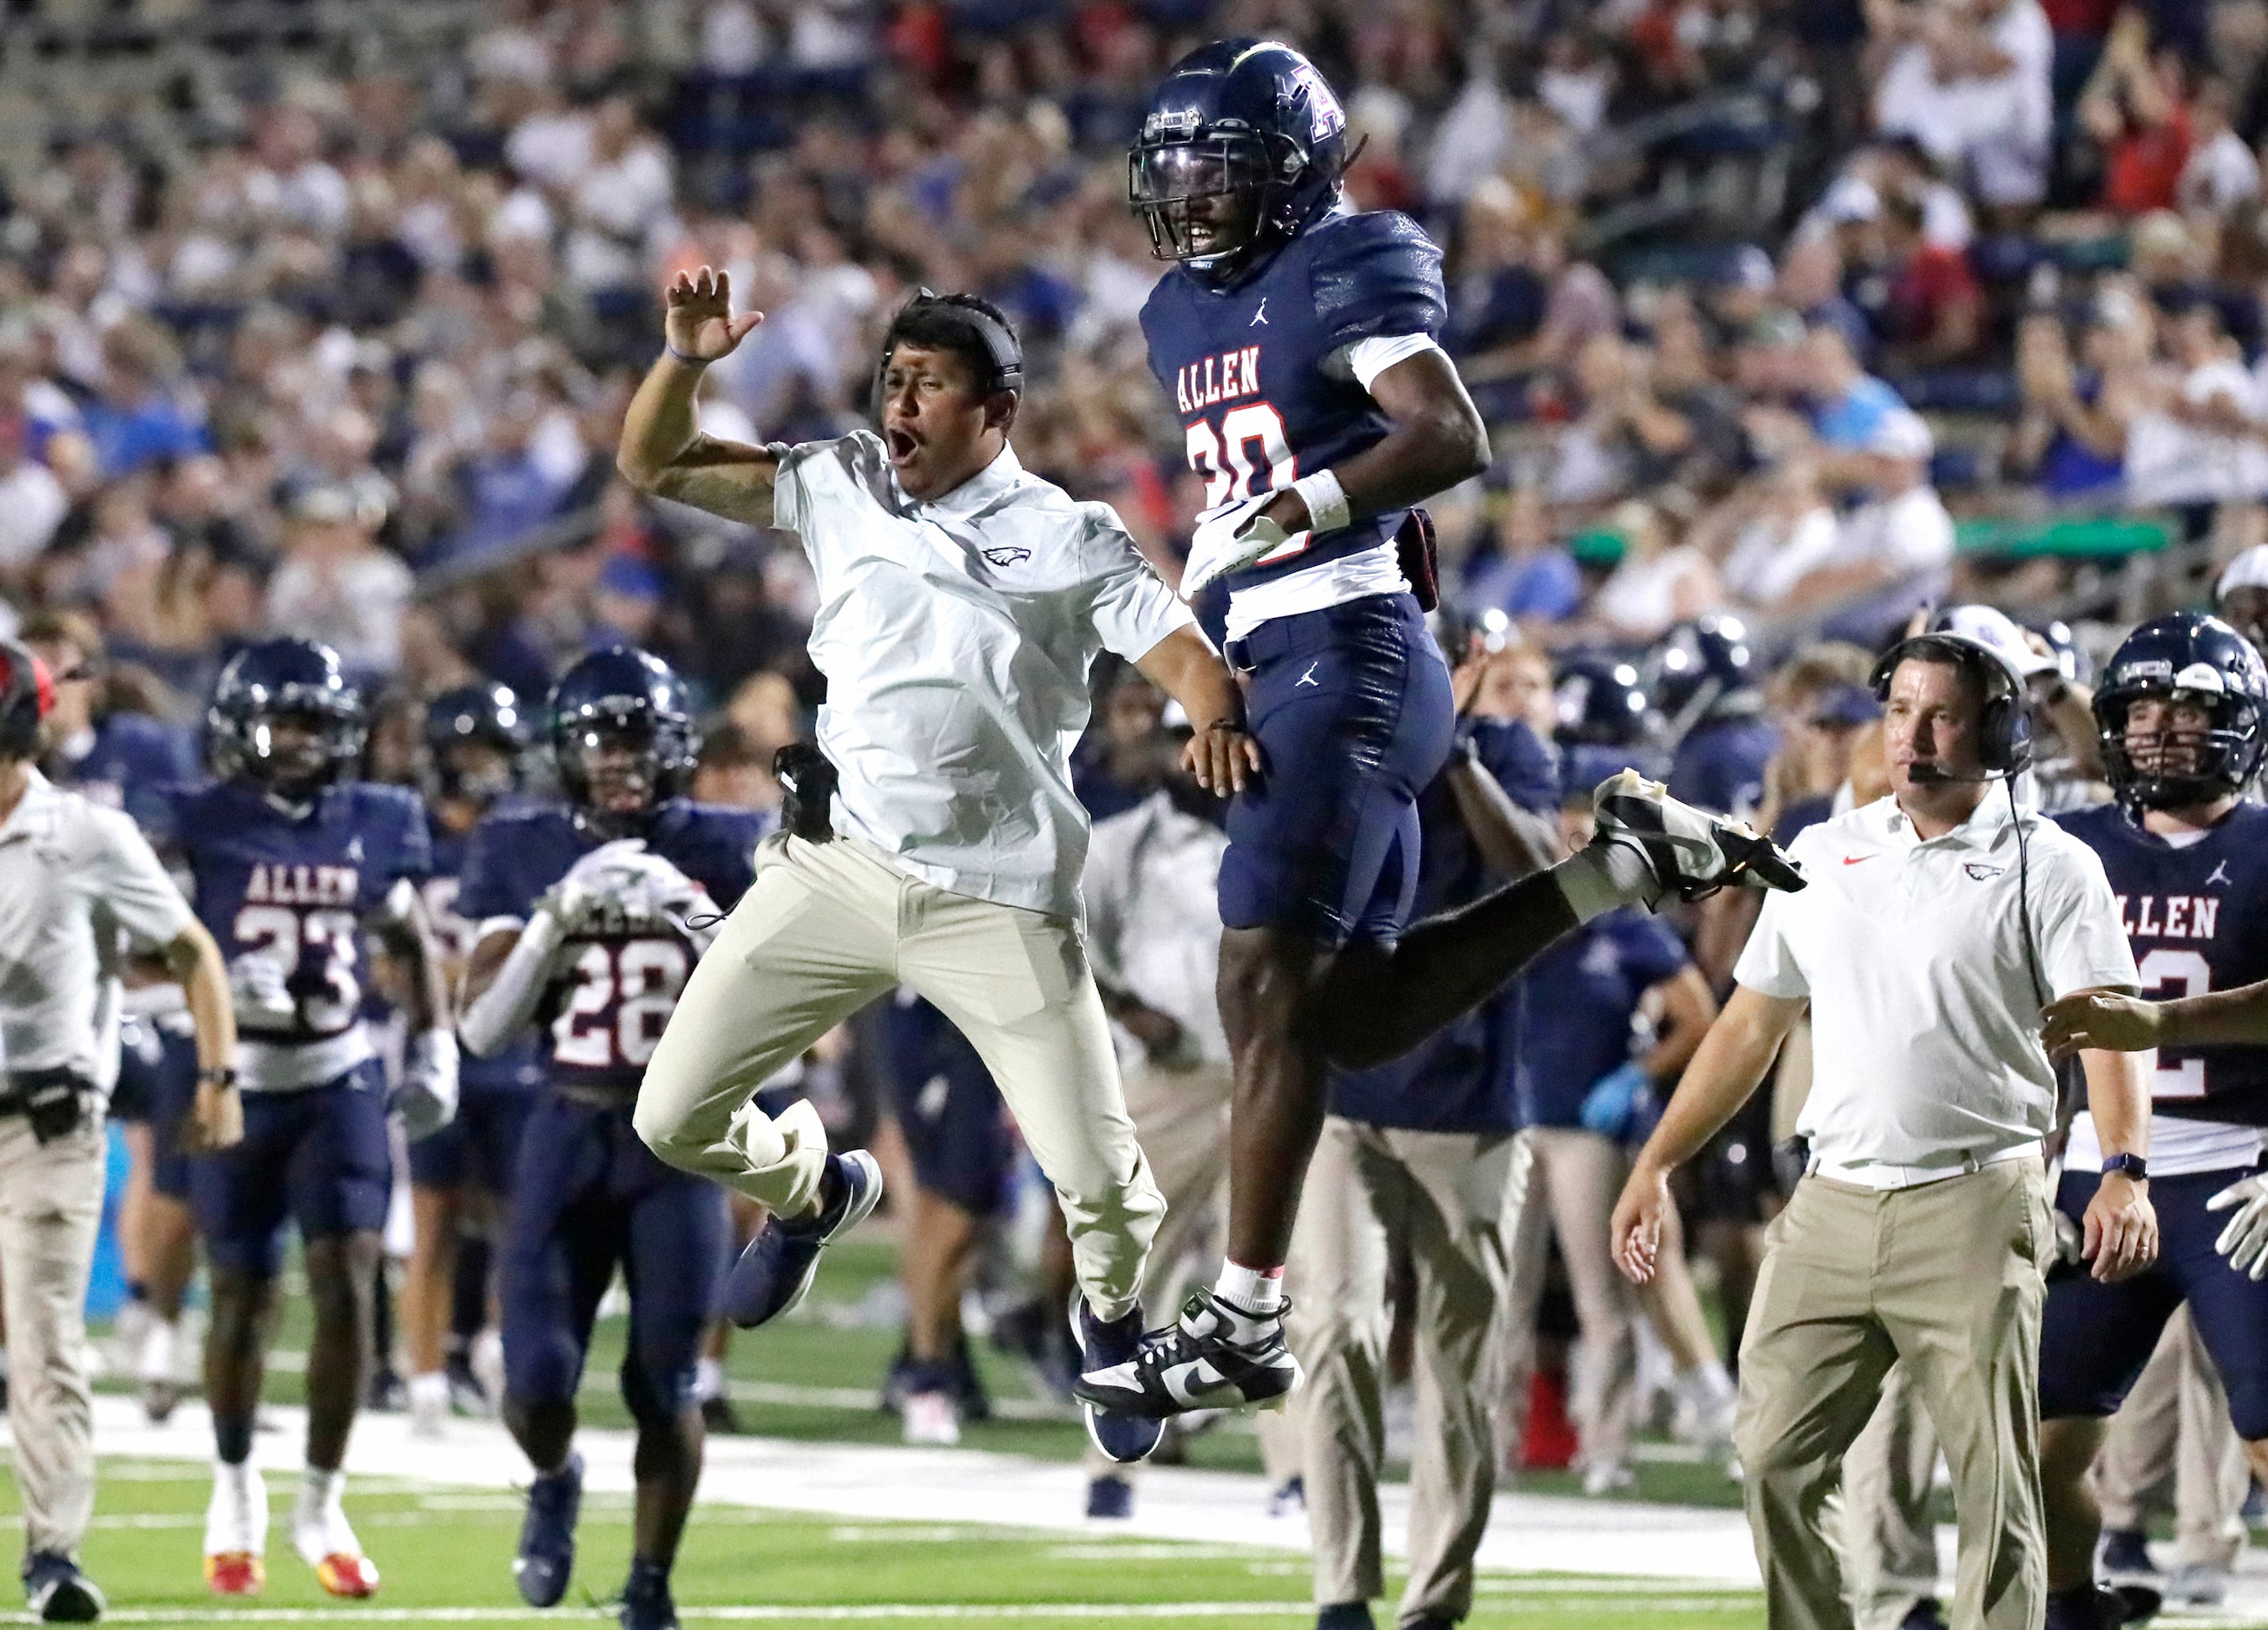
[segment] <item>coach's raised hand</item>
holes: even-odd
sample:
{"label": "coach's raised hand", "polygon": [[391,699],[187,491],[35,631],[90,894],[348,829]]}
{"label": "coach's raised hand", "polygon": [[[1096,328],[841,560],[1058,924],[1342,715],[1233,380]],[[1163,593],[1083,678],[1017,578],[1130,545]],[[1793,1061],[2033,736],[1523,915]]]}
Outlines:
{"label": "coach's raised hand", "polygon": [[725,271],[703,265],[693,272],[680,272],[666,291],[665,339],[669,351],[679,361],[708,365],[727,356],[764,320],[761,312],[731,313],[729,276]]}

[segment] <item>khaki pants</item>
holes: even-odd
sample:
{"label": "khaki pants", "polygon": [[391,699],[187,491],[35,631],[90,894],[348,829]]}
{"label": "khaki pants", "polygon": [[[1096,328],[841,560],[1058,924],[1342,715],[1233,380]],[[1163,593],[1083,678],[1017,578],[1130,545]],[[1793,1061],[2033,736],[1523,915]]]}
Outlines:
{"label": "khaki pants", "polygon": [[[1190,1259],[1217,1256],[1228,1166],[1229,1110],[1233,1083],[1229,1065],[1207,1063],[1184,1072],[1138,1066],[1125,1077],[1125,1098],[1136,1135],[1166,1206],[1140,1288],[1146,1322],[1153,1327],[1167,1323],[1176,1310]],[[1108,1462],[1090,1443],[1085,1454],[1089,1477],[1107,1474],[1132,1481],[1138,1468]],[[1273,1414],[1262,1416],[1263,1432]]]}
{"label": "khaki pants", "polygon": [[669,1164],[710,1176],[782,1213],[804,1213],[814,1201],[828,1149],[815,1110],[800,1103],[775,1120],[754,1106],[760,1084],[866,1002],[902,983],[932,1002],[959,1029],[983,1058],[1062,1204],[1080,1284],[1098,1316],[1115,1319],[1133,1307],[1164,1206],[1134,1137],[1102,1009],[1075,922],[948,892],[918,881],[851,838],[819,844],[777,834],[758,848],[755,880],[688,982],[647,1068],[634,1118],[638,1135]]}
{"label": "khaki pants", "polygon": [[1937,1435],[1904,1363],[1889,1372],[1875,1412],[1843,1459],[1842,1530],[1845,1583],[1859,1630],[1895,1630],[1918,1600],[1937,1596],[1938,1561],[1930,1496],[1939,1450]]}
{"label": "khaki pants", "polygon": [[1630,1169],[1624,1150],[1609,1138],[1576,1129],[1533,1127],[1520,1134],[1534,1153],[1521,1224],[1513,1244],[1506,1317],[1510,1396],[1520,1401],[1522,1421],[1528,1378],[1534,1367],[1535,1312],[1544,1287],[1551,1234],[1556,1231],[1575,1302],[1580,1329],[1580,1359],[1571,1412],[1580,1435],[1581,1465],[1619,1464],[1627,1460],[1634,1402],[1637,1305],[1634,1292],[1610,1259],[1609,1236],[1612,1211]]}
{"label": "khaki pants", "polygon": [[2035,1630],[2045,1610],[2045,1552],[2038,1476],[2037,1356],[2045,1262],[2054,1243],[2045,1169],[2035,1156],[1904,1191],[1876,1191],[1809,1176],[1772,1224],[1742,1346],[1737,1450],[1747,1471],[1747,1505],[1773,1630],[1848,1630],[1853,1622],[1822,1517],[1847,1451],[1874,1412],[1890,1368],[1902,1360],[1940,1437],[1952,1472],[1960,1537],[1953,1630]]}
{"label": "khaki pants", "polygon": [[83,1309],[102,1210],[106,1142],[99,1123],[42,1147],[22,1116],[0,1117],[0,1291],[4,1291],[9,1361],[9,1417],[27,1553],[55,1553],[75,1558],[92,1515],[95,1484],[91,1396]]}
{"label": "khaki pants", "polygon": [[2104,1527],[2145,1530],[2152,1510],[2163,1508],[2163,1490],[2171,1482],[2179,1562],[2231,1567],[2245,1545],[2246,1529],[2239,1512],[2250,1485],[2250,1468],[2231,1420],[2220,1377],[2183,1306],[2169,1320],[2154,1356],[2110,1426],[2094,1471]]}
{"label": "khaki pants", "polygon": [[1506,1191],[1526,1163],[1512,1135],[1428,1132],[1373,1127],[1329,1117],[1309,1169],[1285,1279],[1293,1306],[1287,1333],[1307,1378],[1294,1404],[1314,1554],[1314,1596],[1322,1604],[1368,1600],[1383,1593],[1377,1486],[1384,1456],[1382,1400],[1389,1319],[1387,1303],[1388,1257],[1406,1254],[1416,1279],[1416,1464],[1412,1464],[1408,1578],[1399,1615],[1464,1619],[1473,1602],[1473,1558],[1486,1524],[1495,1481],[1491,1339],[1506,1274]]}

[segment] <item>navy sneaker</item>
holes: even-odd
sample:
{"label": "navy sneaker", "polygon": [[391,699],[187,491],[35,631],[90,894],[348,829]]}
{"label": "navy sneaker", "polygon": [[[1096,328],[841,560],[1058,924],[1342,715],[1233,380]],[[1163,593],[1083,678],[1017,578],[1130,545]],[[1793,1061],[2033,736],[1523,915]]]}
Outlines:
{"label": "navy sneaker", "polygon": [[1948,1630],[1939,1600],[1933,1597],[1926,1597],[1918,1600],[1900,1621],[1899,1630]]}
{"label": "navy sneaker", "polygon": [[635,1560],[620,1599],[619,1623],[622,1630],[679,1630],[679,1623],[666,1568]]}
{"label": "navy sneaker", "polygon": [[2118,1630],[2121,1626],[2140,1623],[2154,1615],[2161,1603],[2157,1592],[2133,1586],[2116,1590],[2091,1584],[2053,1593],[2047,1600],[2043,1630]]}
{"label": "navy sneaker", "polygon": [[2128,1575],[2156,1575],[2159,1572],[2148,1552],[2145,1533],[2138,1530],[2105,1528],[2102,1535],[2099,1563],[2102,1571],[2113,1576]]}
{"label": "navy sneaker", "polygon": [[1329,1604],[1321,1607],[1316,1622],[1316,1630],[1374,1630],[1374,1623],[1367,1600]]}
{"label": "navy sneaker", "polygon": [[1273,1313],[1256,1313],[1234,1306],[1208,1289],[1192,1290],[1176,1323],[1145,1337],[1130,1355],[1101,1361],[1090,1348],[1074,1390],[1083,1402],[1112,1415],[1158,1420],[1194,1411],[1249,1406],[1279,1407],[1301,1382],[1301,1369],[1285,1345],[1283,1322],[1292,1305],[1285,1300]]}
{"label": "navy sneaker", "polygon": [[577,1451],[556,1473],[535,1478],[527,1492],[527,1508],[512,1572],[519,1592],[526,1603],[541,1609],[554,1606],[563,1598],[571,1575],[584,1470],[583,1457]]}
{"label": "navy sneaker", "polygon": [[1088,1486],[1086,1516],[1091,1519],[1127,1520],[1133,1515],[1134,1492],[1132,1484],[1125,1478],[1107,1474],[1092,1479]]}
{"label": "navy sneaker", "polygon": [[829,1156],[842,1185],[834,1202],[811,1221],[790,1223],[775,1217],[741,1254],[729,1274],[723,1302],[725,1315],[739,1328],[755,1328],[792,1310],[808,1294],[823,1247],[871,1214],[882,1192],[882,1177],[879,1165],[869,1153],[861,1150]]}
{"label": "navy sneaker", "polygon": [[[1139,1306],[1116,1320],[1106,1323],[1095,1316],[1082,1293],[1074,1290],[1070,1312],[1072,1337],[1081,1353],[1080,1367],[1083,1373],[1108,1372],[1117,1367],[1131,1370],[1144,1344]],[[1082,1397],[1082,1412],[1089,1438],[1102,1455],[1116,1464],[1133,1464],[1147,1458],[1157,1448],[1163,1433],[1163,1414],[1139,1415],[1123,1412],[1093,1398]]]}
{"label": "navy sneaker", "polygon": [[85,1623],[99,1619],[107,1605],[102,1592],[69,1558],[55,1553],[35,1553],[26,1559],[22,1575],[28,1612],[46,1622]]}

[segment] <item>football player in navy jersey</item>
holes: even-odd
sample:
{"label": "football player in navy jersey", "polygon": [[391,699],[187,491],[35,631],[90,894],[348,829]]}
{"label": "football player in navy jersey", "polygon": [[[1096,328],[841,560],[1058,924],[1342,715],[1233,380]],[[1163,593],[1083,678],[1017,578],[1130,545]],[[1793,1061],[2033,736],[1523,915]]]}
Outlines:
{"label": "football player in navy jersey", "polygon": [[[501,1221],[531,1095],[543,1077],[534,1038],[522,1036],[495,1058],[468,1057],[460,1062],[459,1111],[446,1127],[409,1146],[409,1155],[416,1239],[401,1294],[412,1433],[437,1435],[455,1397],[477,1413],[487,1410],[465,1347],[450,1346],[460,1226],[471,1223],[492,1241]],[[512,690],[492,682],[456,688],[433,698],[424,710],[422,729],[433,851],[432,872],[423,889],[425,904],[453,985],[461,980],[478,927],[458,911],[463,867],[473,830],[486,813],[519,791],[533,730]]]}
{"label": "football player in navy jersey", "polygon": [[[2044,1037],[2059,1058],[2078,1048],[2158,1049],[2147,1170],[2163,1243],[2154,1267],[2112,1285],[2077,1273],[2051,1282],[2041,1331],[2042,1482],[2049,1542],[2049,1630],[2096,1630],[2094,1566],[2101,1514],[2085,1479],[2103,1430],[2145,1367],[2169,1317],[2183,1302],[2225,1383],[2232,1419],[2256,1476],[2268,1479],[2268,1184],[2258,1174],[2268,1132],[2268,809],[2240,796],[2260,766],[2268,734],[2268,667],[2233,627],[2192,612],[2146,623],[2118,648],[2093,700],[2104,759],[2118,802],[2058,817],[2099,853],[2121,907],[2147,999],[2081,993],[2049,1007]],[[2072,1126],[2058,1205],[2071,1217],[2080,1215],[2105,1169],[2090,1116],[2081,1112]]]}
{"label": "football player in navy jersey", "polygon": [[366,1597],[379,1582],[341,1508],[343,1456],[372,1349],[372,1293],[392,1182],[384,1074],[362,1018],[361,940],[367,930],[404,966],[409,1039],[396,1100],[413,1138],[445,1123],[455,1106],[456,1051],[441,974],[417,890],[431,867],[425,813],[415,792],[349,780],[364,745],[364,704],[328,647],[285,638],[246,647],[221,672],[208,716],[217,782],[179,792],[170,801],[171,839],[193,879],[195,908],[228,960],[239,1036],[238,1066],[247,1132],[236,1148],[193,1162],[190,1200],[211,1272],[211,1307],[204,1374],[218,1457],[205,1538],[205,1575],[217,1594],[249,1595],[263,1583],[268,1497],[249,1457],[288,1221],[298,1228],[315,1323],[306,1367],[306,1475],[293,1510],[292,1541],[330,1594]]}
{"label": "football player in navy jersey", "polygon": [[1341,206],[1346,120],[1332,92],[1306,57],[1277,41],[1237,38],[1206,45],[1179,62],[1154,93],[1130,161],[1130,197],[1167,270],[1140,314],[1152,369],[1182,424],[1189,464],[1208,485],[1180,592],[1191,600],[1218,581],[1229,590],[1226,656],[1239,675],[1264,773],[1232,801],[1220,882],[1222,1014],[1234,1071],[1227,1263],[1214,1289],[1193,1294],[1179,1324],[1146,1342],[1138,1361],[1083,1375],[1079,1395],[1099,1408],[1152,1416],[1282,1398],[1300,1379],[1281,1333],[1282,1269],[1304,1173],[1323,1124],[1327,1065],[1359,1071],[1396,1058],[1503,985],[1530,955],[1587,917],[1626,903],[1736,881],[1800,883],[1761,839],[1681,806],[1635,776],[1602,791],[1600,844],[1554,868],[1405,931],[1418,871],[1418,797],[1448,761],[1455,721],[1448,668],[1422,617],[1435,596],[1428,524],[1410,506],[1484,471],[1491,458],[1485,428],[1436,336],[1447,316],[1440,252],[1406,216]]}
{"label": "football player in navy jersey", "polygon": [[[168,1418],[180,1394],[179,1315],[195,1266],[195,1228],[188,1206],[188,1165],[176,1135],[195,1095],[196,1058],[193,1029],[180,988],[156,968],[129,969],[122,1013],[120,1071],[110,1104],[110,1117],[122,1125],[129,1169],[117,1226],[129,1297],[113,1330],[115,1345],[139,1380],[144,1409],[154,1425]],[[18,635],[55,677],[51,745],[40,767],[53,783],[132,815],[145,828],[163,831],[163,789],[194,778],[198,771],[190,733],[129,705],[115,676],[104,672],[100,630],[84,612],[48,610],[28,616]]]}
{"label": "football player in navy jersey", "polygon": [[729,1247],[724,1191],[705,1178],[664,1165],[636,1135],[631,1115],[646,1067],[691,969],[752,880],[753,851],[771,823],[762,813],[692,803],[677,794],[695,766],[697,745],[682,685],[668,666],[643,651],[616,646],[585,656],[563,675],[550,698],[550,733],[567,803],[490,814],[475,831],[456,909],[477,926],[460,1033],[475,1054],[496,1056],[534,1021],[549,1080],[526,1117],[500,1265],[507,1424],[536,1471],[514,1570],[522,1597],[539,1607],[559,1602],[571,1576],[584,1463],[574,1449],[577,1392],[598,1302],[621,1265],[632,1304],[621,1387],[637,1428],[633,1560],[620,1612],[625,1630],[656,1630],[676,1623],[668,1578],[701,1470],[704,1427],[694,1390],[697,1357]]}

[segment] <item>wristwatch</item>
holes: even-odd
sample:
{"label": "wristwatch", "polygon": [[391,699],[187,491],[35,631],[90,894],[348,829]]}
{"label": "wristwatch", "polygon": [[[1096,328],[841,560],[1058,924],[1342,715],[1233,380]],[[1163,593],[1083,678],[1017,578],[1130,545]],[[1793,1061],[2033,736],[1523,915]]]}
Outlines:
{"label": "wristwatch", "polygon": [[2129,1153],[2122,1153],[2109,1156],[2102,1162],[2101,1169],[2102,1175],[2122,1174],[2136,1182],[2146,1181],[2147,1176],[2147,1164],[2144,1156]]}
{"label": "wristwatch", "polygon": [[222,1065],[199,1068],[196,1078],[200,1084],[213,1084],[225,1088],[235,1086],[237,1079],[237,1072],[233,1066]]}

